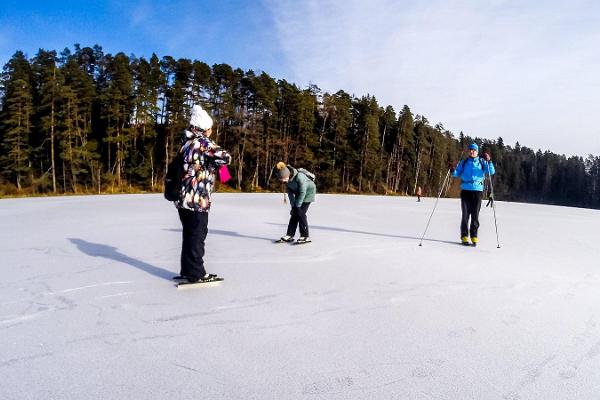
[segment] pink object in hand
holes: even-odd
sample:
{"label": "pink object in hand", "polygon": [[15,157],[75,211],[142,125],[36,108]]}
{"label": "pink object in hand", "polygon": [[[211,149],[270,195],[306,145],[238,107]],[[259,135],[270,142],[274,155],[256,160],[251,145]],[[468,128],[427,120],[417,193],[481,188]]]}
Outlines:
{"label": "pink object in hand", "polygon": [[231,176],[228,169],[226,165],[224,165],[220,167],[219,171],[219,175],[220,181],[224,183],[230,180],[231,178]]}

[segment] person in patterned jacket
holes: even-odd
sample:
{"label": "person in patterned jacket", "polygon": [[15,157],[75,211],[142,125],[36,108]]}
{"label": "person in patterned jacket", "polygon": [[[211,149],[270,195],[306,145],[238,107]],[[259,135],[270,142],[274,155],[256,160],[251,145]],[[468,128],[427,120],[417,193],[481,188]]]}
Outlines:
{"label": "person in patterned jacket", "polygon": [[229,153],[219,147],[210,139],[213,121],[206,111],[198,105],[193,105],[189,128],[184,133],[184,143],[180,150],[183,155],[183,167],[185,172],[182,179],[180,199],[175,202],[183,229],[183,239],[181,257],[181,269],[180,275],[173,278],[177,280],[186,280],[192,283],[200,281],[215,281],[217,275],[207,273],[204,267],[203,257],[205,253],[205,241],[208,231],[208,216],[212,201],[211,196],[214,187],[215,177],[215,172],[219,167],[227,165],[232,161]]}

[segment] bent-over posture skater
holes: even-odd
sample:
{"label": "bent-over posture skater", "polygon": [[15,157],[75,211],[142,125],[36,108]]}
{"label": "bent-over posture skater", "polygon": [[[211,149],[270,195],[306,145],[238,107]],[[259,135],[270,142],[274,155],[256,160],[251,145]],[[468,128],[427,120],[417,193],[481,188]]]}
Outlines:
{"label": "bent-over posture skater", "polygon": [[286,188],[289,200],[291,206],[290,217],[286,235],[275,242],[292,242],[299,224],[300,236],[296,243],[303,244],[311,242],[309,235],[309,230],[307,218],[307,212],[311,202],[315,202],[316,188],[313,174],[301,168],[297,169],[280,161],[277,165],[277,176],[282,183],[286,183]]}

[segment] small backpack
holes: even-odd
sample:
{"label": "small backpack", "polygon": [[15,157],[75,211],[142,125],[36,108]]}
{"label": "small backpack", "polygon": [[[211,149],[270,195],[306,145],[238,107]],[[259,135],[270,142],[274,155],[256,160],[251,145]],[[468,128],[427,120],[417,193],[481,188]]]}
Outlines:
{"label": "small backpack", "polygon": [[[481,170],[485,172],[485,166],[480,157],[479,163],[481,168]],[[463,159],[461,161],[464,169],[464,166],[469,159],[468,157]]]}
{"label": "small backpack", "polygon": [[180,200],[180,196],[182,180],[185,172],[183,168],[184,162],[184,158],[183,154],[180,150],[176,156],[172,159],[167,168],[167,172],[165,176],[164,185],[164,196],[166,200],[171,201],[176,201]]}
{"label": "small backpack", "polygon": [[298,168],[297,171],[304,174],[306,176],[312,181],[314,182],[316,178],[315,174],[314,174],[303,168]]}

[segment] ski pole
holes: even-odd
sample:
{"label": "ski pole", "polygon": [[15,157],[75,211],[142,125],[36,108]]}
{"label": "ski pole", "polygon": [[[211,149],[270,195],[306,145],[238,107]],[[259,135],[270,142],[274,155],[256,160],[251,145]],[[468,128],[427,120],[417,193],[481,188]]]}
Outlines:
{"label": "ski pole", "polygon": [[448,179],[448,181],[444,189],[443,190],[443,191],[445,198],[448,194],[449,189],[450,191],[451,183],[451,179]]}
{"label": "ski pole", "polygon": [[283,203],[286,204],[287,204],[287,200],[286,191],[284,184],[282,182],[281,189],[282,187],[283,197]]}
{"label": "ski pole", "polygon": [[441,196],[443,190],[450,175],[450,170],[449,168],[442,184],[440,188],[439,193],[433,208],[431,215],[430,215],[424,232],[419,243],[419,246],[422,246],[423,237],[424,238],[430,224],[433,215],[437,206],[439,199]]}
{"label": "ski pole", "polygon": [[489,168],[489,163],[488,166],[488,177],[490,185],[490,192],[493,200],[492,201],[492,206],[495,224],[496,235],[497,239],[497,248],[501,248],[500,247],[497,222],[496,213],[495,199],[494,195],[493,186],[492,180]]}

